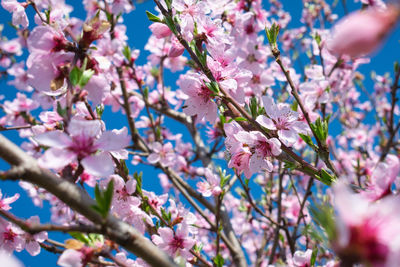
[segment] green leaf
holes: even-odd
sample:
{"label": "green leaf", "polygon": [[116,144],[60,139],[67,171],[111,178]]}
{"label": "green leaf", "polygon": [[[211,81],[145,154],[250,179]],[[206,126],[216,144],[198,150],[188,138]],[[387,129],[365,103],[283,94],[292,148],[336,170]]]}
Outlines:
{"label": "green leaf", "polygon": [[104,194],[105,212],[106,210],[108,215],[109,209],[110,211],[113,196],[114,190],[114,181],[115,180],[111,179]]}
{"label": "green leaf", "polygon": [[129,46],[125,46],[123,50],[123,54],[128,61],[130,62],[131,60],[131,50]]}
{"label": "green leaf", "polygon": [[138,175],[136,171],[134,174],[134,178],[136,181],[136,192],[140,195],[142,195],[142,172],[139,174]]}
{"label": "green leaf", "polygon": [[96,107],[96,111],[98,118],[102,119],[101,118],[104,112],[104,106],[105,105],[101,104],[97,106]]}
{"label": "green leaf", "polygon": [[299,133],[299,135],[305,143],[311,147],[312,149],[316,150],[317,148],[315,144],[313,142],[310,136],[303,134]]}
{"label": "green leaf", "polygon": [[318,252],[318,247],[315,247],[312,252],[311,258],[310,260],[310,264],[311,266],[315,266],[315,264]]}
{"label": "green leaf", "polygon": [[79,68],[75,66],[71,71],[69,75],[69,79],[72,85],[75,86],[78,84],[81,78],[81,72]]}
{"label": "green leaf", "polygon": [[162,20],[160,18],[148,11],[146,11],[146,14],[149,20],[153,22],[162,22]]}
{"label": "green leaf", "polygon": [[268,40],[271,46],[276,45],[277,39],[280,29],[279,25],[278,25],[275,23],[273,23],[270,29],[266,28],[265,29],[267,37]]}
{"label": "green leaf", "polygon": [[250,109],[251,114],[253,118],[256,118],[258,114],[257,113],[258,106],[257,99],[254,97],[252,97],[250,101],[249,109]]}
{"label": "green leaf", "polygon": [[165,0],[166,6],[167,4],[167,9],[170,10],[171,10],[172,4],[172,0]]}
{"label": "green leaf", "polygon": [[67,116],[67,112],[66,108],[62,108],[60,102],[57,101],[57,112],[61,117],[65,118],[66,114]]}
{"label": "green leaf", "polygon": [[330,186],[335,180],[335,178],[326,171],[327,170],[321,169],[320,174],[320,178],[322,182]]}
{"label": "green leaf", "polygon": [[297,162],[286,161],[285,159],[284,164],[284,169],[294,170],[295,169],[298,167],[296,163]]}
{"label": "green leaf", "polygon": [[199,243],[201,244],[195,244],[193,248],[193,249],[196,253],[200,253],[201,252],[203,248],[203,244]]}
{"label": "green leaf", "polygon": [[95,192],[95,199],[96,201],[101,199],[102,197],[98,184],[96,184],[94,194]]}
{"label": "green leaf", "polygon": [[80,232],[69,232],[69,233],[73,238],[82,242],[83,242],[83,243],[88,245],[90,241],[88,237],[84,234]]}
{"label": "green leaf", "polygon": [[103,218],[106,218],[108,214],[111,207],[112,200],[114,187],[114,183],[112,179],[107,186],[106,190],[103,192],[100,191],[98,184],[96,184],[95,189],[95,195],[96,205],[93,205],[92,208],[101,214]]}
{"label": "green leaf", "polygon": [[335,240],[336,234],[336,224],[334,218],[334,213],[333,208],[326,203],[322,204],[319,204],[313,205],[309,207],[310,213],[313,220],[319,227],[324,230],[329,240]]}
{"label": "green leaf", "polygon": [[320,46],[321,42],[321,37],[317,32],[314,36],[315,41],[317,42],[318,46]]}
{"label": "green leaf", "polygon": [[247,121],[247,119],[243,117],[237,117],[233,119],[236,121]]}
{"label": "green leaf", "polygon": [[223,257],[219,254],[218,255],[214,257],[213,261],[217,267],[223,267],[224,263],[224,261]]}
{"label": "green leaf", "polygon": [[169,16],[165,18],[165,22],[171,31],[175,34],[177,34],[177,30],[176,29],[175,24],[171,16]]}
{"label": "green leaf", "polygon": [[145,99],[147,100],[148,98],[149,92],[149,88],[146,86],[144,89],[143,94]]}
{"label": "green leaf", "polygon": [[80,79],[79,84],[80,87],[82,88],[88,83],[90,79],[93,75],[95,72],[93,70],[89,69],[84,71],[83,72]]}
{"label": "green leaf", "polygon": [[209,90],[217,94],[219,93],[219,86],[217,82],[213,81],[211,82],[206,82],[205,84]]}

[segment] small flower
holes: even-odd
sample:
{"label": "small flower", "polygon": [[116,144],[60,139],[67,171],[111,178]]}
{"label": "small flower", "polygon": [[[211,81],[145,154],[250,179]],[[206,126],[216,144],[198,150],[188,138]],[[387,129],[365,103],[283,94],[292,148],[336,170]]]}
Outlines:
{"label": "small flower", "polygon": [[221,187],[220,186],[220,178],[210,170],[205,168],[204,173],[205,178],[206,176],[206,181],[198,182],[197,185],[198,191],[203,194],[202,195],[206,197],[210,197],[211,195],[216,196],[220,195],[222,191]]}
{"label": "small flower", "polygon": [[99,177],[106,177],[114,172],[114,165],[109,152],[117,152],[123,149],[128,145],[130,141],[127,133],[127,129],[108,131],[102,133],[101,128],[101,122],[97,120],[90,121],[74,118],[70,122],[68,129],[69,135],[60,131],[54,131],[46,132],[35,137],[35,140],[40,144],[50,147],[38,161],[44,167],[55,169],[60,169],[78,159],[87,173]]}
{"label": "small flower", "polygon": [[254,131],[250,132],[241,131],[234,135],[237,140],[246,146],[248,146],[250,151],[252,154],[249,161],[249,166],[250,170],[254,173],[259,171],[264,170],[271,172],[273,168],[273,166],[269,158],[279,155],[281,152],[279,139],[273,138],[269,139],[259,132]]}
{"label": "small flower", "polygon": [[190,250],[193,246],[195,244],[195,240],[189,237],[189,233],[187,224],[183,222],[179,226],[175,232],[171,229],[166,227],[159,228],[158,233],[160,235],[153,235],[152,238],[153,242],[160,248],[166,252],[173,257],[178,253],[184,258],[188,259],[192,257]]}
{"label": "small flower", "polygon": [[298,133],[307,134],[307,124],[299,120],[299,114],[291,109],[288,105],[280,103],[281,104],[276,105],[273,99],[267,96],[262,97],[263,103],[267,116],[260,115],[256,118],[257,122],[264,127],[270,130],[276,130],[278,135],[280,139],[285,145],[290,146],[296,142],[298,138]]}
{"label": "small flower", "polygon": [[17,192],[14,196],[6,198],[2,198],[3,196],[0,188],[0,209],[7,211],[11,209],[11,207],[12,206],[8,205],[14,202],[19,199],[20,196]]}
{"label": "small flower", "polygon": [[2,0],[1,3],[2,7],[7,10],[7,11],[12,12],[12,24],[16,26],[20,25],[24,28],[27,28],[29,25],[29,21],[28,19],[25,11],[25,7],[23,3],[20,3],[15,0]]}
{"label": "small flower", "polygon": [[154,164],[158,162],[164,166],[170,166],[174,164],[174,160],[176,159],[176,155],[175,154],[171,143],[167,143],[163,145],[158,142],[156,142],[152,144],[152,149],[154,152],[149,155],[148,158],[148,162],[152,164]]}

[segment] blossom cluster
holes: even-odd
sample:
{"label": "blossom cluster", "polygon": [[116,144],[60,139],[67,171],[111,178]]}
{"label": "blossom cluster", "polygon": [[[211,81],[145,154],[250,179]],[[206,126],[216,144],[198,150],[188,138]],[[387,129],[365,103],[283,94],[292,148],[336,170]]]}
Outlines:
{"label": "blossom cluster", "polygon": [[[302,1],[301,20],[295,23],[285,1],[238,0],[154,0],[147,12],[149,37],[143,51],[131,47],[129,30],[135,30],[128,21],[137,12],[141,12],[141,4],[128,0],[84,0],[80,17],[75,17],[76,3],[59,0],[1,0],[1,6],[8,12],[17,37],[12,39],[0,32],[0,75],[17,93],[0,92],[0,131],[7,133],[17,131],[24,157],[35,161],[30,165],[11,160],[12,169],[0,172],[0,179],[19,180],[20,193],[7,197],[5,187],[0,192],[0,259],[12,266],[21,266],[10,254],[25,250],[34,257],[46,250],[58,253],[58,266],[156,266],[146,255],[160,255],[181,266],[362,266],[396,266],[400,260],[400,224],[398,187],[400,169],[398,131],[400,127],[398,100],[400,68],[396,61],[393,74],[374,73],[369,77],[361,71],[394,28],[400,14],[400,6],[380,1],[353,1],[358,9],[341,19],[347,3],[307,0]],[[27,194],[38,207],[49,207],[50,222],[43,224],[38,216],[26,210],[25,220],[14,215],[13,203],[19,200],[20,194]],[[131,228],[145,238],[154,250],[147,250],[127,235],[123,243],[113,227],[118,225]],[[45,187],[28,175],[40,169],[56,179],[55,188]],[[69,200],[89,196],[95,204],[88,207],[69,205]],[[49,237],[50,230],[68,233],[68,239],[55,241]],[[7,160],[7,147],[0,143],[0,157]],[[77,194],[66,191],[65,183],[77,189]]]}

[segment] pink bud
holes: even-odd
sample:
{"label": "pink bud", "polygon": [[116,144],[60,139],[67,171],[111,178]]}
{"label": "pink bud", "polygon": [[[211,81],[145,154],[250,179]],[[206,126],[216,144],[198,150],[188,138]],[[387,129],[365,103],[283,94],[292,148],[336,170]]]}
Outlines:
{"label": "pink bud", "polygon": [[328,40],[327,47],[333,53],[341,55],[347,55],[351,57],[357,57],[369,54],[370,53],[377,49],[387,35],[393,28],[398,18],[399,13],[399,9],[393,6],[386,8],[388,9],[382,10],[373,7],[363,11],[354,12],[341,20],[334,26],[331,39]]}
{"label": "pink bud", "polygon": [[171,42],[171,46],[169,50],[168,55],[170,57],[177,57],[183,54],[184,50],[184,48],[177,39],[178,38],[172,38]]}
{"label": "pink bud", "polygon": [[154,35],[159,39],[164,38],[170,35],[171,35],[172,32],[170,30],[168,26],[162,23],[158,23],[156,22],[149,26],[149,28]]}

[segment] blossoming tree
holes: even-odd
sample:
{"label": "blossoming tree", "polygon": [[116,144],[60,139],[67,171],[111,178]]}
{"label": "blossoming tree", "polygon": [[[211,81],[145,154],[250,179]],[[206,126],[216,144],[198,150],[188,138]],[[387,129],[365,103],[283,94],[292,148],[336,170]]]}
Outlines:
{"label": "blossoming tree", "polygon": [[[58,266],[296,266],[400,266],[400,200],[398,193],[400,165],[398,131],[400,127],[397,94],[399,88],[400,66],[395,60],[392,75],[372,75],[373,89],[366,86],[366,78],[358,70],[360,65],[369,63],[368,56],[377,49],[395,26],[400,14],[400,8],[396,3],[386,4],[382,1],[361,0],[354,11],[348,14],[346,1],[303,0],[302,19],[297,28],[288,28],[291,17],[279,0],[154,0],[154,9],[147,11],[151,34],[144,49],[150,53],[145,64],[138,64],[140,50],[133,49],[126,34],[128,26],[134,28],[141,25],[124,25],[124,18],[134,15],[134,2],[127,0],[83,0],[85,17],[72,17],[71,12],[79,4],[62,0],[1,0],[1,6],[13,15],[11,25],[19,37],[0,36],[0,74],[17,92],[1,97],[0,131],[18,132],[20,147],[0,134],[0,157],[11,166],[0,172],[0,179],[17,181],[21,192],[8,197],[6,186],[0,190],[0,260],[8,266],[22,266],[10,255],[25,250],[34,257],[44,250],[58,254]],[[50,205],[51,221],[45,223],[27,209],[25,218],[13,214],[13,204],[21,195],[26,193],[39,208],[46,202]],[[65,238],[57,241],[49,237],[49,232],[63,232]],[[163,193],[144,186],[152,183],[161,185]],[[116,120],[125,122],[123,128],[113,128]],[[177,79],[170,83],[172,73],[178,73]],[[150,165],[156,172],[146,172]]]}

